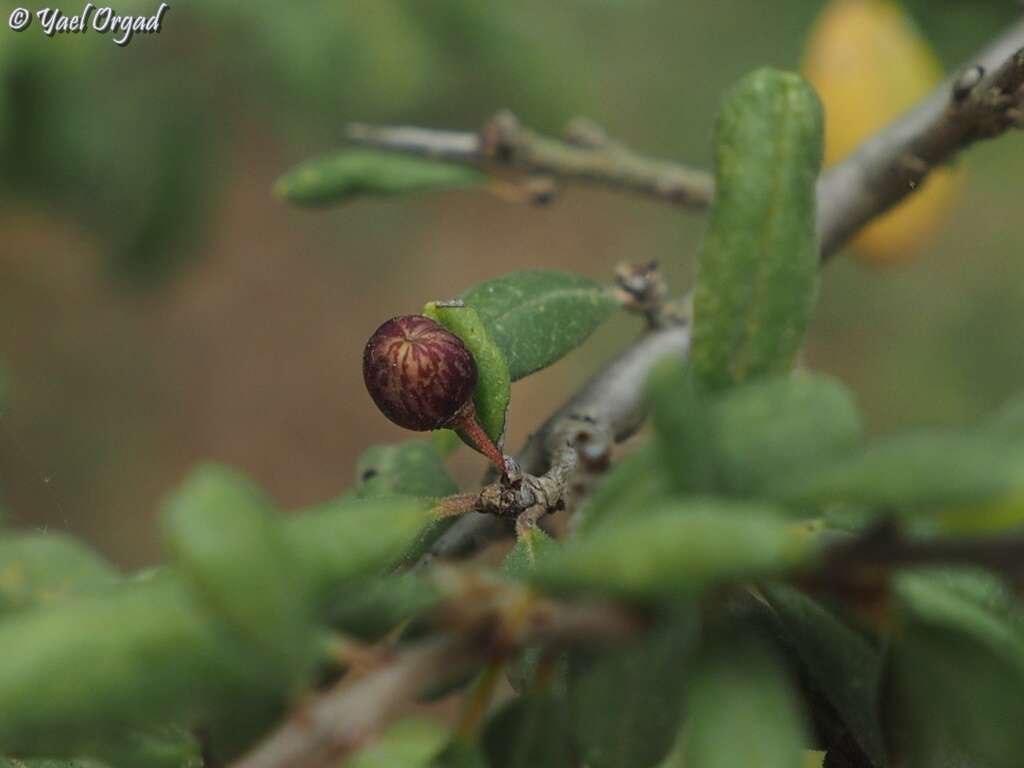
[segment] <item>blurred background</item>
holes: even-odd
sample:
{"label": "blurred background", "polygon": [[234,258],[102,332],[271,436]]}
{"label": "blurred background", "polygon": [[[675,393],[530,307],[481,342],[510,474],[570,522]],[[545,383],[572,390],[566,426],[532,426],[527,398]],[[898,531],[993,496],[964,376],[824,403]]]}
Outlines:
{"label": "blurred background", "polygon": [[[138,36],[124,49],[97,33],[46,38],[36,24],[19,34],[0,26],[0,503],[15,525],[70,529],[129,567],[157,560],[159,500],[200,460],[219,460],[245,469],[288,510],[330,499],[352,483],[354,459],[368,444],[410,438],[375,411],[361,383],[361,345],[381,321],[510,270],[541,267],[577,271],[605,281],[620,259],[658,259],[676,291],[690,285],[704,217],[600,190],[572,189],[547,209],[511,204],[477,190],[357,203],[320,211],[293,209],[271,196],[273,180],[300,160],[338,147],[348,120],[474,129],[501,107],[513,109],[527,125],[557,133],[572,116],[589,115],[616,137],[651,154],[708,167],[715,110],[723,90],[756,65],[799,68],[813,22],[825,4],[816,0],[581,0],[486,3],[475,0],[326,0],[172,3],[159,35]],[[973,149],[963,160],[957,201],[913,260],[893,267],[872,267],[842,256],[826,269],[805,360],[853,388],[873,434],[911,425],[968,423],[1024,386],[1024,271],[1020,181],[1024,176],[1024,133]],[[564,396],[637,331],[637,321],[623,316],[559,365],[514,386],[509,445],[516,446]],[[954,67],[1018,13],[1012,0],[911,0],[903,4],[947,68]],[[484,462],[464,450],[453,461],[457,475],[471,483]],[[153,13],[159,3],[125,1],[118,12]],[[17,4],[0,0],[3,21]]]}

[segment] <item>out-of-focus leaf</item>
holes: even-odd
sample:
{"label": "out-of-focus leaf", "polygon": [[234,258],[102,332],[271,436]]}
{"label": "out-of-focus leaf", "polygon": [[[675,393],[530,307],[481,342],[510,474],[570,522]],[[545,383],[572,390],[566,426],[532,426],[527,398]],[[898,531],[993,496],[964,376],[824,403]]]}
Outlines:
{"label": "out-of-focus leaf", "polygon": [[426,768],[434,764],[434,760],[442,751],[450,735],[449,731],[440,724],[421,719],[407,719],[390,727],[375,741],[352,756],[345,764],[352,768]]}
{"label": "out-of-focus leaf", "polygon": [[838,502],[857,503],[899,512],[954,512],[956,508],[981,502],[1007,501],[1024,496],[1024,461],[999,442],[977,435],[961,435],[949,433],[926,433],[891,438],[879,441],[861,451],[780,479],[771,490],[772,495],[799,503],[821,505]]}
{"label": "out-of-focus leaf", "polygon": [[340,151],[327,156],[306,161],[284,175],[275,183],[274,190],[279,197],[301,206],[319,206],[343,202],[362,195],[386,196],[433,190],[460,188],[479,184],[486,178],[484,174],[468,166],[383,152],[356,149]]}
{"label": "out-of-focus leaf", "polygon": [[882,648],[812,598],[786,586],[768,584],[763,589],[776,617],[781,634],[791,645],[816,688],[831,704],[860,747],[877,767],[885,764],[885,751],[878,710],[882,672],[883,656]]}
{"label": "out-of-focus leaf", "polygon": [[664,360],[652,372],[647,384],[649,397],[652,403],[652,416],[659,452],[671,482],[676,491],[683,493],[706,493],[712,491],[715,470],[708,403],[702,395],[690,368],[681,360]]}
{"label": "out-of-focus leaf", "polygon": [[924,571],[900,576],[894,584],[897,628],[891,667],[893,700],[889,708],[893,718],[888,727],[911,768],[923,768],[941,763],[952,754],[961,754],[968,764],[997,768],[1017,766],[1024,751],[1024,733],[1020,727],[1024,714],[1024,636],[1021,626],[973,595],[978,585],[970,576],[966,589],[956,587],[957,575]]}
{"label": "out-of-focus leaf", "polygon": [[71,537],[60,533],[13,534],[0,538],[0,618],[19,610],[40,605],[45,605],[108,588],[117,583],[121,577],[116,569],[99,555]]}
{"label": "out-of-focus leaf", "polygon": [[684,761],[687,768],[738,768],[743,765],[761,768],[803,768],[803,748],[808,742],[798,701],[788,679],[781,660],[769,646],[754,634],[736,634],[707,643],[695,664],[690,683],[684,739]]}
{"label": "out-of-focus leaf", "polygon": [[431,765],[431,768],[489,768],[485,758],[478,744],[456,739],[450,743]]}
{"label": "out-of-focus leaf", "polygon": [[573,764],[572,751],[569,735],[568,713],[564,699],[549,692],[524,695],[509,702],[488,721],[483,732],[482,743],[490,768],[564,768]]}
{"label": "out-of-focus leaf", "polygon": [[652,598],[694,592],[718,583],[778,574],[809,560],[814,551],[812,538],[805,526],[783,520],[776,509],[768,505],[699,498],[666,502],[660,510],[641,517],[615,520],[565,544],[559,554],[540,562],[532,577],[540,587],[557,591],[601,592],[639,598]]}
{"label": "out-of-focus leaf", "polygon": [[664,463],[660,460],[659,449],[653,444],[645,444],[619,461],[601,481],[577,513],[579,517],[578,529],[582,535],[612,520],[640,515],[659,508],[672,491],[671,480]]}
{"label": "out-of-focus leaf", "polygon": [[520,536],[515,545],[505,558],[502,568],[505,575],[514,579],[521,579],[528,578],[530,573],[536,568],[539,563],[551,556],[555,556],[559,550],[559,544],[538,527],[533,527]]}
{"label": "out-of-focus leaf", "polygon": [[284,530],[294,552],[311,579],[320,600],[331,600],[339,588],[357,579],[380,574],[390,566],[394,565],[425,535],[424,528],[436,518],[433,511],[434,500],[404,496],[346,500],[325,504],[287,520]]}
{"label": "out-of-focus leaf", "polygon": [[445,458],[454,453],[461,444],[461,440],[453,430],[443,429],[441,430],[436,430],[431,433],[431,441],[439,455],[443,458]]}
{"label": "out-of-focus leaf", "polygon": [[654,765],[668,753],[676,738],[688,680],[688,660],[697,637],[698,621],[697,611],[691,605],[677,609],[641,638],[625,647],[603,652],[575,650],[569,656],[569,698],[575,738],[585,762],[591,768],[643,768]]}
{"label": "out-of-focus leaf", "polygon": [[548,271],[521,271],[481,283],[464,292],[460,298],[476,310],[492,338],[504,354],[512,382],[553,364],[582,343],[608,318],[618,304],[608,288],[582,276]]}
{"label": "out-of-focus leaf", "polygon": [[[491,337],[476,311],[472,307],[432,302],[426,305],[424,314],[434,319],[461,339],[473,355],[477,366],[478,377],[474,395],[474,403],[478,421],[490,438],[500,447],[503,443],[506,426],[506,417],[511,396],[510,381],[508,366],[503,354]],[[465,444],[475,447],[472,441],[463,437]]]}
{"label": "out-of-focus leaf", "polygon": [[841,384],[827,377],[798,370],[793,374],[769,378],[729,390],[716,399],[712,411],[717,480],[721,489],[730,493],[745,495],[752,494],[796,472],[806,473],[813,467],[847,453],[857,446],[862,436],[861,419],[849,393]]}
{"label": "out-of-focus leaf", "polygon": [[254,680],[265,676],[271,689],[278,690],[307,670],[313,655],[312,613],[305,574],[300,565],[300,555],[288,545],[269,499],[242,474],[221,466],[207,465],[195,471],[168,502],[165,518],[165,537],[176,567],[196,592],[198,602],[239,636],[239,663],[253,668],[257,662],[260,675],[252,674]]}
{"label": "out-of-focus leaf", "polygon": [[1020,445],[1024,443],[1024,395],[1017,395],[1006,402],[984,422],[982,428],[985,434],[993,438],[1004,439],[1009,443]]}
{"label": "out-of-focus leaf", "polygon": [[823,114],[813,89],[797,75],[764,67],[744,77],[726,96],[714,130],[716,191],[706,236],[699,257],[699,271],[694,296],[694,332],[690,358],[701,383],[709,389],[721,389],[758,376],[790,370],[802,343],[815,298],[819,258],[815,216],[816,184],[822,157]]}
{"label": "out-of-focus leaf", "polygon": [[361,498],[402,495],[438,498],[457,493],[458,487],[447,470],[439,454],[431,443],[418,440],[411,440],[395,444],[374,445],[364,450],[358,459],[356,468],[357,494]]}
{"label": "out-of-focus leaf", "polygon": [[328,611],[329,623],[346,634],[369,642],[377,640],[402,622],[420,615],[437,605],[440,599],[439,591],[416,571],[382,576],[365,582],[360,582],[339,591],[333,600]]}

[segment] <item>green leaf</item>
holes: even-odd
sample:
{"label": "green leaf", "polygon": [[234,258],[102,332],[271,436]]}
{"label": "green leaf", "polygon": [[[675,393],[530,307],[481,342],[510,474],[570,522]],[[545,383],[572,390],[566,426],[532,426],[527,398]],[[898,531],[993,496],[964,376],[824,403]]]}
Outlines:
{"label": "green leaf", "polygon": [[1024,635],[1017,620],[1009,620],[1002,610],[994,610],[989,601],[971,595],[977,585],[959,586],[960,575],[925,571],[900,576],[895,583],[897,633],[891,663],[893,703],[889,708],[894,718],[889,727],[912,768],[936,765],[957,752],[969,763],[998,768],[1017,766],[1024,751],[1024,734],[1020,727],[1024,713]]}
{"label": "green leaf", "polygon": [[526,579],[539,563],[550,557],[556,556],[560,548],[559,544],[538,527],[532,527],[519,537],[514,547],[510,550],[503,563],[502,570],[505,575],[513,579]]}
{"label": "green leaf", "polygon": [[285,534],[312,582],[321,601],[330,601],[338,589],[355,580],[382,574],[388,568],[396,564],[426,535],[424,527],[435,519],[432,499],[402,496],[342,500],[326,504],[287,520]]}
{"label": "green leaf", "polygon": [[815,687],[830,703],[860,747],[876,766],[885,765],[885,749],[879,717],[878,707],[881,700],[881,684],[883,660],[882,648],[833,612],[811,598],[791,588],[781,585],[769,585],[762,588],[772,608],[782,635],[792,647]]}
{"label": "green leaf", "polygon": [[[474,395],[474,402],[478,421],[488,435],[499,447],[503,444],[506,427],[506,417],[511,396],[511,382],[507,363],[502,352],[491,337],[476,311],[469,306],[431,302],[426,305],[424,314],[438,322],[461,339],[473,355],[477,366],[478,377]],[[465,444],[475,447],[473,442],[463,437]]]}
{"label": "green leaf", "polygon": [[345,764],[351,768],[424,768],[434,764],[434,759],[439,756],[446,744],[450,735],[447,729],[436,723],[421,719],[407,719],[389,727],[378,739],[352,756]]}
{"label": "green leaf", "polygon": [[667,359],[654,368],[647,383],[648,396],[652,404],[652,417],[659,453],[671,482],[678,493],[708,493],[714,486],[714,456],[712,452],[711,427],[708,405],[699,388],[689,367],[682,360]]}
{"label": "green leaf", "polygon": [[645,444],[621,459],[599,483],[579,511],[578,531],[584,535],[609,521],[640,515],[661,508],[672,491],[671,478],[656,446],[652,444]]}
{"label": "green leaf", "polygon": [[486,723],[482,738],[482,745],[490,768],[565,768],[574,764],[569,739],[568,714],[564,699],[549,693],[528,694],[512,700]]}
{"label": "green leaf", "polygon": [[460,437],[452,430],[442,429],[431,432],[431,441],[436,451],[442,458],[446,458],[455,452],[461,444]]}
{"label": "green leaf", "polygon": [[677,610],[638,640],[625,647],[603,652],[576,650],[569,655],[569,699],[575,738],[588,768],[643,768],[654,765],[670,751],[676,738],[688,681],[688,661],[697,638],[698,622],[697,611],[690,605]]}
{"label": "green leaf", "polygon": [[558,591],[593,591],[638,598],[654,598],[694,592],[716,584],[777,574],[807,562],[814,550],[814,543],[805,526],[783,520],[772,506],[704,498],[666,502],[659,510],[640,517],[612,521],[564,545],[559,554],[540,562],[531,579],[542,588]]}
{"label": "green leaf", "polygon": [[164,518],[165,539],[177,568],[194,590],[199,602],[238,636],[240,665],[261,671],[253,680],[263,678],[276,691],[308,670],[312,657],[313,634],[308,586],[299,559],[283,536],[279,520],[274,516],[272,502],[241,473],[215,465],[207,465],[193,472],[168,503]]}
{"label": "green leaf", "polygon": [[489,768],[479,745],[461,740],[453,740],[435,760],[431,765],[431,768]]}
{"label": "green leaf", "polygon": [[716,477],[720,489],[732,494],[754,495],[777,481],[797,473],[805,474],[825,462],[851,452],[860,443],[863,431],[860,416],[847,389],[831,378],[798,370],[792,374],[764,379],[726,391],[713,404],[711,417],[713,424]]}
{"label": "green leaf", "polygon": [[862,504],[893,511],[916,512],[953,512],[956,507],[984,501],[1010,501],[1021,496],[1024,489],[1024,473],[1021,458],[1006,450],[1005,446],[981,436],[936,432],[895,437],[881,440],[859,452],[779,479],[770,492],[777,497],[803,504],[824,505],[839,502]]}
{"label": "green leaf", "polygon": [[402,495],[441,498],[458,492],[458,486],[451,477],[438,452],[430,442],[411,440],[395,444],[374,445],[363,451],[357,462],[357,495],[361,498]]}
{"label": "green leaf", "polygon": [[523,271],[512,273],[477,285],[464,292],[460,298],[477,311],[484,325],[506,359],[511,380],[515,381],[553,364],[585,341],[611,314],[618,304],[608,288],[581,276],[547,271]]}
{"label": "green leaf", "polygon": [[436,606],[440,601],[440,595],[434,585],[417,572],[403,572],[358,582],[341,590],[334,598],[328,611],[329,624],[348,635],[369,642],[378,640],[402,622],[421,615]]}
{"label": "green leaf", "polygon": [[687,768],[739,768],[744,765],[761,768],[803,768],[803,748],[808,742],[798,701],[784,671],[781,660],[771,647],[754,635],[736,634],[708,642],[695,665],[687,707],[688,715],[684,733],[684,761]]}
{"label": "green leaf", "polygon": [[100,591],[117,584],[122,579],[117,570],[99,555],[71,537],[60,533],[24,533],[0,537],[0,618],[12,613],[32,607],[51,604],[82,595]]}
{"label": "green leaf", "polygon": [[304,162],[278,179],[273,189],[277,196],[300,206],[319,206],[343,202],[361,195],[387,196],[425,191],[469,187],[482,183],[487,176],[469,166],[368,150],[345,150]]}
{"label": "green leaf", "polygon": [[92,754],[124,736],[126,729],[179,720],[196,722],[200,717],[225,705],[225,675],[235,651],[204,613],[198,610],[189,591],[168,572],[128,582],[100,593],[47,607],[21,612],[0,623],[0,738],[3,750],[17,754],[77,755]]}
{"label": "green leaf", "polygon": [[818,254],[815,217],[816,183],[822,156],[822,108],[813,90],[799,75],[762,68],[744,77],[727,95],[720,112],[714,138],[716,192],[701,253],[694,299],[694,333],[690,358],[701,382],[710,389],[720,389],[760,375],[789,371],[802,344],[816,293]]}
{"label": "green leaf", "polygon": [[983,423],[982,428],[985,434],[993,438],[1005,440],[1009,443],[1019,445],[1024,444],[1024,394],[1018,394],[1007,401]]}

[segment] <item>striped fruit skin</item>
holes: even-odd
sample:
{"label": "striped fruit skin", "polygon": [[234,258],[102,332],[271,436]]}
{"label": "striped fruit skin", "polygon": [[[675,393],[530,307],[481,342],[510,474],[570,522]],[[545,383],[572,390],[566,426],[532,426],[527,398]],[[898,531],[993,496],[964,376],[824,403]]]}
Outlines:
{"label": "striped fruit skin", "polygon": [[364,383],[373,400],[386,417],[400,426],[415,431],[426,431],[448,426],[458,419],[471,399],[477,380],[477,367],[472,354],[458,337],[433,320],[420,314],[394,317],[382,324],[370,338],[364,350],[363,363]]}

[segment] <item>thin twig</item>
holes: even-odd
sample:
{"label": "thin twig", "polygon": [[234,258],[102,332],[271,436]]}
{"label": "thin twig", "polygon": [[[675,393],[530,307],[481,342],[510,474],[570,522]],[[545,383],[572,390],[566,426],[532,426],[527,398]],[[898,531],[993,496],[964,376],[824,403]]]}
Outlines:
{"label": "thin twig", "polygon": [[[594,129],[584,130],[579,121],[569,125],[567,140],[547,137],[526,128],[510,112],[501,112],[487,123],[479,134],[453,131],[439,131],[410,127],[350,125],[346,134],[350,141],[375,148],[448,160],[465,162],[484,167],[513,169],[532,176],[552,177],[562,182],[606,186],[654,198],[683,207],[702,209],[709,205],[713,192],[713,179],[709,174],[669,161],[651,159],[638,154],[621,144],[606,138]],[[549,188],[544,202],[551,197]]]}

